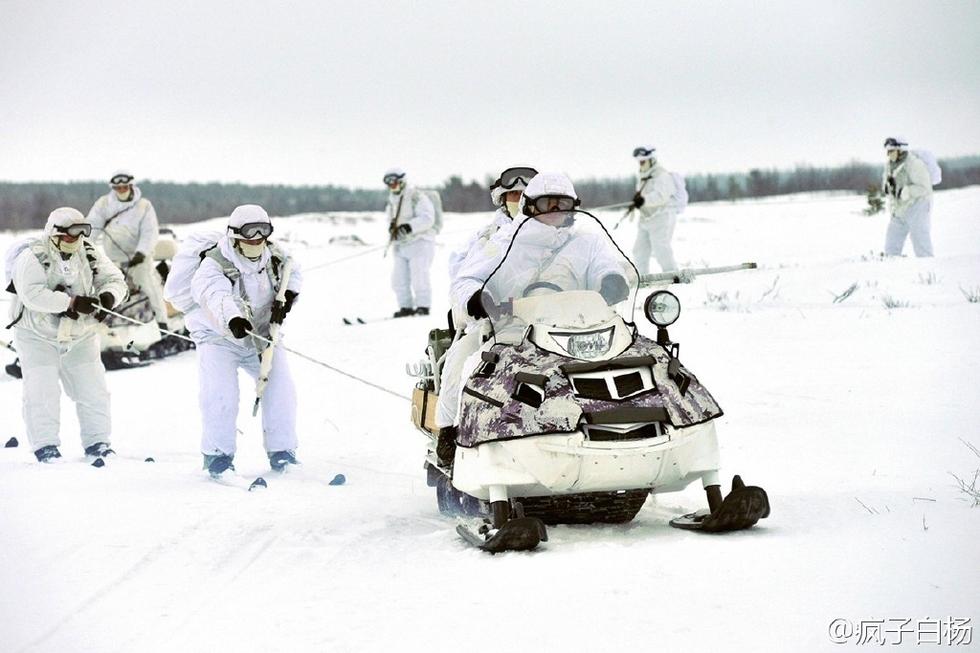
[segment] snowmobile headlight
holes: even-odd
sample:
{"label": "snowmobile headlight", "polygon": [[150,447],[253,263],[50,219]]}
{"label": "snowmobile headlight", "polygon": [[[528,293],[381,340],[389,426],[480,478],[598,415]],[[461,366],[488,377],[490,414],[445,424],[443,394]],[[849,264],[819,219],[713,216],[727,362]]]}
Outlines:
{"label": "snowmobile headlight", "polygon": [[659,327],[665,327],[671,325],[679,318],[680,312],[680,301],[672,292],[661,290],[653,293],[645,300],[644,307],[644,313],[648,320]]}
{"label": "snowmobile headlight", "polygon": [[555,341],[573,357],[583,359],[593,359],[605,355],[611,348],[615,326],[594,331],[569,333],[565,332],[551,332],[550,334]]}

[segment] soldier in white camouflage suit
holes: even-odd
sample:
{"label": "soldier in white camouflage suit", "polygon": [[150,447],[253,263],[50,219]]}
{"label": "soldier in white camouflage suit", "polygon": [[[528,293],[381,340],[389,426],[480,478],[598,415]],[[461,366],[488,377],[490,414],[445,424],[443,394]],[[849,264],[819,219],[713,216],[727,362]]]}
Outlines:
{"label": "soldier in white camouflage suit", "polygon": [[[520,202],[520,217],[501,229],[481,248],[470,255],[460,268],[451,288],[451,298],[456,309],[464,311],[473,319],[484,319],[495,305],[513,298],[520,298],[531,285],[540,284],[565,291],[578,290],[599,291],[610,305],[628,297],[629,286],[624,275],[625,260],[606,237],[576,229],[574,211],[579,201],[571,180],[563,173],[539,173],[528,185]],[[456,421],[463,382],[474,369],[479,356],[474,354],[461,366],[461,372],[452,385],[452,418]],[[442,462],[450,462],[454,447],[447,446],[441,429],[440,438],[443,451],[437,452]],[[498,268],[506,253],[507,262]]]}
{"label": "soldier in white camouflage suit", "polygon": [[927,166],[916,154],[909,151],[908,143],[902,138],[890,137],[884,143],[888,160],[883,177],[883,186],[888,202],[891,215],[886,234],[885,255],[900,256],[906,239],[910,236],[916,257],[933,257],[930,229],[931,225],[932,186],[930,173]]}
{"label": "soldier in white camouflage suit", "polygon": [[[461,368],[467,358],[481,347],[485,330],[485,321],[472,318],[462,309],[453,311],[455,323],[458,329],[465,329],[465,333],[454,342],[446,354],[442,372],[439,398],[436,413],[436,426],[440,428],[438,452],[451,452],[455,435],[455,423],[458,410],[459,385],[461,381]],[[528,183],[538,172],[527,165],[505,169],[490,187],[491,202],[497,207],[491,222],[476,232],[461,249],[451,253],[449,261],[450,282],[454,283],[459,271],[470,257],[479,253],[491,238],[502,228],[508,226],[519,213],[520,202],[522,194]]]}

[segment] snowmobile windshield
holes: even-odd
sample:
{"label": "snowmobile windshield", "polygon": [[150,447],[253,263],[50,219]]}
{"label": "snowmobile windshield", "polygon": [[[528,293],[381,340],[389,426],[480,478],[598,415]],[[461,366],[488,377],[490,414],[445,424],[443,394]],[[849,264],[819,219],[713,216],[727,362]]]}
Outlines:
{"label": "snowmobile windshield", "polygon": [[515,345],[529,338],[537,345],[549,351],[581,360],[602,360],[616,356],[632,344],[635,331],[632,318],[638,280],[637,270],[595,216],[583,211],[561,211],[516,221],[501,237],[501,260],[484,285],[482,299],[493,329],[494,342]]}

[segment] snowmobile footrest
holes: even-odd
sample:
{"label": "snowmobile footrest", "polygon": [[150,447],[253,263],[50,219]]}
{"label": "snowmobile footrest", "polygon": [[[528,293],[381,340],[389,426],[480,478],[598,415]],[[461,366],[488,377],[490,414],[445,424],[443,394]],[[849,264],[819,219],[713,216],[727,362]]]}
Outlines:
{"label": "snowmobile footrest", "polygon": [[727,496],[717,510],[708,514],[691,513],[671,520],[670,525],[676,528],[716,533],[746,529],[756,524],[758,520],[770,516],[770,504],[765,490],[756,486],[748,486],[735,489]]}
{"label": "snowmobile footrest", "polygon": [[504,525],[491,535],[489,530],[485,533],[474,532],[464,524],[459,524],[456,531],[469,543],[485,551],[492,553],[507,551],[525,551],[535,549],[541,541],[547,541],[547,531],[543,521],[529,516],[508,520]]}

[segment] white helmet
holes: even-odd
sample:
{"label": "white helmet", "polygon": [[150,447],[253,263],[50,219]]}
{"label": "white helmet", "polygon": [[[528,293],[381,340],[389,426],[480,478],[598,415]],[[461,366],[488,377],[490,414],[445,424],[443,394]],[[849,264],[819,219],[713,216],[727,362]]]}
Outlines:
{"label": "white helmet", "polygon": [[538,174],[537,170],[528,166],[516,166],[504,170],[490,186],[491,199],[494,206],[502,206],[504,202],[504,196],[511,191],[524,191],[531,179]]}
{"label": "white helmet", "polygon": [[131,185],[135,177],[126,170],[117,170],[111,177],[109,181],[109,186],[111,187],[125,185]]}
{"label": "white helmet", "polygon": [[581,203],[570,179],[565,173],[545,172],[537,175],[531,179],[524,191],[521,203],[521,211],[526,215],[531,216],[549,211],[549,203],[546,199],[539,203],[538,200],[544,198],[567,198],[559,205],[558,210],[565,212],[571,211]]}
{"label": "white helmet", "polygon": [[533,177],[524,190],[524,197],[532,199],[544,196],[560,196],[569,197],[577,200],[578,198],[573,185],[570,179],[566,174],[557,172],[542,172]]}
{"label": "white helmet", "polygon": [[[86,222],[86,218],[81,212],[74,208],[68,207],[62,207],[56,209],[49,214],[44,230],[47,235],[51,236],[59,232],[63,233],[67,233],[67,229],[75,225],[85,225],[88,229],[88,233],[83,233],[80,235],[89,235],[91,232],[91,225]],[[74,236],[79,234],[70,234]]]}
{"label": "white helmet", "polygon": [[386,170],[383,176],[383,182],[386,186],[396,180],[405,181],[406,173],[404,170],[398,167],[393,167]]}
{"label": "white helmet", "polygon": [[229,218],[227,229],[230,238],[238,240],[254,240],[258,238],[267,238],[273,231],[271,220],[264,208],[254,204],[247,204],[236,207]]}
{"label": "white helmet", "polygon": [[651,145],[649,146],[639,146],[633,149],[633,157],[639,162],[648,160],[652,161],[656,161],[656,148]]}

